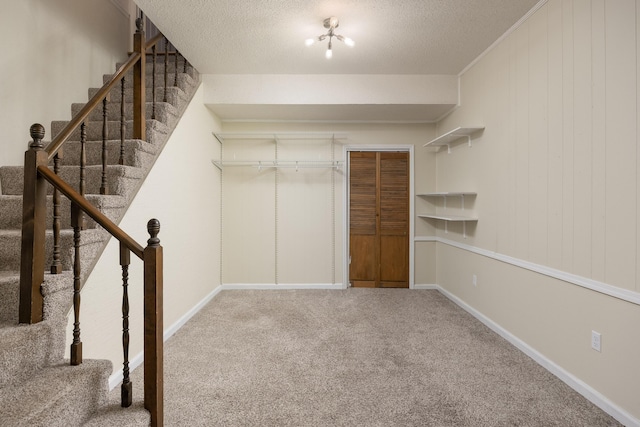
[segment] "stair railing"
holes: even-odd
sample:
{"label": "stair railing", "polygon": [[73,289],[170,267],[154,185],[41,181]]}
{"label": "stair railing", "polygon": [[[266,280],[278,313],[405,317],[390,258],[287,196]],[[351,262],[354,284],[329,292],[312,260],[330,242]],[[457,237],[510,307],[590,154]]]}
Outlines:
{"label": "stair railing", "polygon": [[[45,149],[43,142],[45,128],[38,124],[31,125],[30,134],[33,140],[25,154],[19,321],[21,323],[36,323],[43,320],[43,297],[40,289],[44,280],[47,182],[53,186],[53,260],[50,269],[54,275],[63,272],[60,257],[60,194],[71,200],[71,225],[73,229],[74,256],[73,267],[73,301],[74,325],[70,364],[75,365],[82,364],[82,343],[80,337],[80,292],[82,284],[82,274],[80,266],[80,238],[84,223],[84,214],[88,216],[119,241],[123,286],[122,316],[123,320],[123,382],[121,388],[121,405],[126,408],[132,404],[132,386],[129,376],[129,330],[128,271],[131,252],[144,261],[144,406],[151,412],[151,426],[163,426],[163,300],[162,249],[158,237],[160,222],[152,218],[146,225],[150,236],[144,248],[90,203],[85,197],[86,175],[86,121],[93,110],[102,105],[103,128],[102,137],[102,168],[100,194],[108,194],[107,177],[107,152],[108,129],[107,122],[109,94],[119,82],[121,86],[119,164],[124,165],[126,128],[125,109],[125,75],[133,68],[133,139],[146,140],[146,98],[145,89],[146,59],[149,49],[153,59],[152,107],[151,118],[156,119],[156,57],[164,54],[164,102],[166,102],[168,65],[170,55],[175,55],[175,85],[177,85],[178,63],[178,51],[168,52],[168,41],[161,33],[146,42],[141,18],[136,20],[137,31],[134,36],[134,49],[129,58],[53,140]],[[79,182],[77,191],[58,175],[64,144],[80,127],[80,163]],[[157,53],[157,45],[162,39],[167,49],[162,54]],[[187,72],[187,62],[184,58],[184,72]],[[47,166],[53,160],[53,171]]]}

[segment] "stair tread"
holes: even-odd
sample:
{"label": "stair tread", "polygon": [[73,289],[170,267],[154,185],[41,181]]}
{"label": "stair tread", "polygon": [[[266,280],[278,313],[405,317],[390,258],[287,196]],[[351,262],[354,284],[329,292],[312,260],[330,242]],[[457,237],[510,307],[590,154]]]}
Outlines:
{"label": "stair tread", "polygon": [[15,279],[19,279],[20,272],[18,271],[14,271],[8,270],[10,271],[4,271],[0,270],[0,284],[7,282],[12,281]]}

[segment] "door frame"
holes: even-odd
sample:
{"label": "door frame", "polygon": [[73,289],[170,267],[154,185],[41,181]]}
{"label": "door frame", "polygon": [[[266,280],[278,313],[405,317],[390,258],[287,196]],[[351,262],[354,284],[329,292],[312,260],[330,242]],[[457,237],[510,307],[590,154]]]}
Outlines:
{"label": "door frame", "polygon": [[349,216],[350,208],[350,196],[349,192],[350,184],[350,157],[349,152],[354,151],[385,152],[409,152],[409,237],[408,241],[409,247],[409,289],[414,289],[414,222],[415,218],[414,209],[415,194],[414,183],[414,145],[404,144],[392,145],[394,144],[383,144],[377,145],[343,145],[343,154],[345,169],[345,178],[343,181],[343,279],[342,287],[346,290],[349,286],[349,228],[350,220]]}

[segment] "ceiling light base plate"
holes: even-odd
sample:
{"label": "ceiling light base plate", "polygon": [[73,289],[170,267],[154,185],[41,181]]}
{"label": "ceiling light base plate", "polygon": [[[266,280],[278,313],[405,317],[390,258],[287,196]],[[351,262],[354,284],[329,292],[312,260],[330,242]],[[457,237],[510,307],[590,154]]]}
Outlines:
{"label": "ceiling light base plate", "polygon": [[330,18],[326,18],[323,22],[324,27],[328,29],[332,28],[336,28],[339,26],[339,22],[338,18],[334,17],[328,17]]}

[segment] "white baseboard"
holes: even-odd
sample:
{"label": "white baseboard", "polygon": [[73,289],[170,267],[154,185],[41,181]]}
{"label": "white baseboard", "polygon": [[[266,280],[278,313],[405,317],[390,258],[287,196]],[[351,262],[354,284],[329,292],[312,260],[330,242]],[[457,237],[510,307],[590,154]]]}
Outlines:
{"label": "white baseboard", "polygon": [[424,287],[414,289],[436,289],[452,301],[524,353],[587,399],[627,427],[640,427],[640,420],[636,418],[612,402],[596,390],[553,362],[524,342],[478,311],[473,308],[463,301],[440,286],[429,287],[433,285],[420,285]]}
{"label": "white baseboard", "polygon": [[287,284],[273,284],[267,283],[263,284],[249,283],[231,283],[227,284],[222,284],[222,290],[293,290],[316,289],[326,289],[339,290],[344,289],[343,283],[319,283],[297,284],[285,283]]}
{"label": "white baseboard", "polygon": [[[218,294],[222,290],[222,286],[218,286],[180,318],[164,331],[163,336],[163,341],[165,342],[176,332],[183,326],[198,312]],[[112,390],[123,381],[123,368],[120,368],[109,377],[109,389]],[[142,364],[144,359],[144,352],[140,352],[130,360],[129,365],[130,372],[131,372]]]}
{"label": "white baseboard", "polygon": [[418,290],[440,290],[440,288],[438,285],[434,284],[414,284],[413,289]]}

